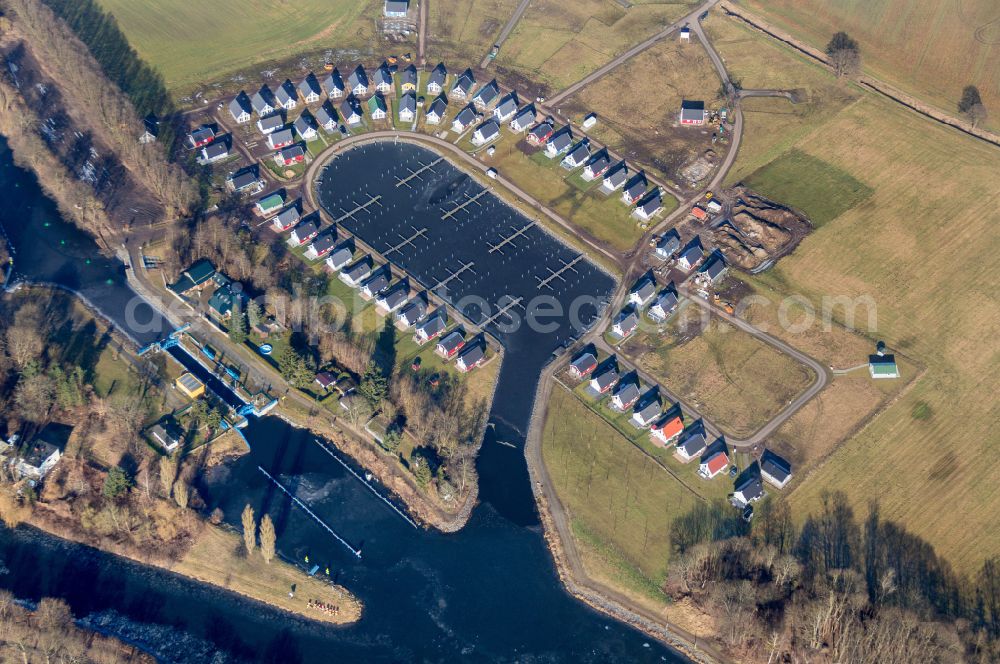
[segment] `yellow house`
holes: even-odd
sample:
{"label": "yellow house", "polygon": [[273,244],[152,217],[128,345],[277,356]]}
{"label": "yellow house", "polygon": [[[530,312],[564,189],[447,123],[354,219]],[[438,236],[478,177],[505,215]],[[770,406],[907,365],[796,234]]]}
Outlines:
{"label": "yellow house", "polygon": [[178,390],[187,396],[192,399],[196,399],[204,394],[205,390],[205,385],[197,378],[190,373],[185,373],[175,380],[175,384]]}

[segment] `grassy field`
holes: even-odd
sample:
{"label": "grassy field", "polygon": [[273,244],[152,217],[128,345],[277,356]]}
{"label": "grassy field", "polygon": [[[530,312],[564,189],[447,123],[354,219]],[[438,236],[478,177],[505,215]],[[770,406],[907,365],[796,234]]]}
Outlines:
{"label": "grassy field", "polygon": [[806,214],[815,227],[820,227],[869,198],[874,192],[873,188],[819,158],[797,149],[792,149],[743,180],[756,191],[774,200],[801,210]]}
{"label": "grassy field", "polygon": [[845,106],[855,101],[860,96],[860,89],[836,78],[821,66],[796,56],[792,50],[779,42],[762,38],[760,34],[714,11],[704,23],[705,29],[723,60],[732,78],[746,89],[773,89],[796,90],[801,102],[794,104],[783,98],[748,98],[741,103],[745,121],[754,130],[745,132],[740,147],[739,160],[727,177],[728,183],[736,182],[782,153]]}
{"label": "grassy field", "polygon": [[634,5],[626,9],[620,4],[611,0],[580,0],[571,4],[554,0],[537,0],[532,2],[503,47],[497,61],[498,66],[511,69],[555,91],[561,90],[611,60],[617,55],[659,31],[689,11],[693,2],[662,2]]}
{"label": "grassy field", "polygon": [[588,572],[596,571],[600,577],[615,577],[616,584],[645,597],[664,599],[658,588],[664,581],[670,552],[669,527],[674,516],[684,513],[700,498],[697,494],[623,437],[568,390],[558,387],[553,391],[542,439],[543,459],[562,503],[570,516],[578,545],[588,564]]}
{"label": "grassy field", "polygon": [[929,2],[925,0],[883,0],[876,2],[809,0],[745,0],[745,6],[796,37],[822,50],[834,32],[844,30],[860,43],[865,71],[950,113],[957,113],[956,105],[964,85],[977,84],[988,109],[994,109],[992,127],[1000,126],[996,109],[1000,108],[1000,78],[995,74],[1000,66],[1000,8],[994,0],[963,0],[959,3]]}
{"label": "grassy field", "polygon": [[697,315],[693,307],[687,307],[666,328],[666,334],[661,334],[656,330],[644,330],[622,347],[622,352],[668,389],[689,402],[712,422],[731,435],[744,436],[751,434],[770,419],[792,398],[808,386],[814,377],[806,367],[718,318],[712,318],[709,326],[699,333],[685,333],[681,327],[687,322],[696,323],[695,319],[686,320],[688,314]]}
{"label": "grassy field", "polygon": [[[925,370],[917,377],[918,366],[904,367],[904,378],[917,378],[903,393],[891,398],[881,414],[863,428],[854,408],[874,412],[892,387],[866,385],[853,374],[847,379],[837,378],[827,391],[789,422],[777,435],[788,442],[816,431],[822,438],[816,445],[833,451],[791,494],[794,509],[800,515],[816,508],[823,490],[844,490],[859,509],[874,497],[880,500],[883,514],[925,537],[963,572],[977,567],[985,556],[1000,553],[1000,533],[991,525],[1000,502],[1000,471],[990,462],[1000,444],[995,432],[998,355],[982,346],[984,334],[1000,325],[1000,305],[993,294],[1000,275],[995,257],[1000,247],[994,201],[1000,199],[1000,184],[995,177],[1000,161],[998,150],[925,120],[881,98],[865,94],[850,103],[819,110],[821,122],[788,127],[788,132],[772,139],[768,149],[740,153],[736,170],[753,174],[762,190],[780,190],[786,169],[779,163],[791,148],[812,157],[875,190],[863,203],[847,209],[807,237],[792,256],[784,258],[767,277],[769,285],[784,294],[799,294],[818,304],[823,296],[872,297],[877,305],[877,326],[870,336],[883,339]],[[750,114],[746,119],[747,135],[774,130],[775,125]],[[796,204],[825,207],[825,188],[815,188]],[[841,419],[821,417],[821,411],[844,413]],[[836,436],[849,438],[837,448]],[[774,159],[778,166],[760,169]]]}
{"label": "grassy field", "polygon": [[169,89],[182,92],[208,81],[218,79],[242,69],[272,60],[286,59],[303,52],[325,48],[341,50],[366,47],[375,37],[375,18],[381,14],[381,0],[301,0],[293,4],[271,0],[216,0],[209,5],[181,0],[99,0],[103,7],[114,15],[129,41],[143,59],[162,73]]}
{"label": "grassy field", "polygon": [[562,112],[578,122],[590,111],[598,114],[598,123],[587,132],[625,158],[638,162],[655,174],[669,181],[678,181],[677,170],[712,147],[711,128],[674,127],[682,99],[704,100],[709,108],[718,106],[716,96],[720,85],[718,77],[704,49],[697,43],[681,44],[673,40],[666,40],[638,55],[610,74],[593,83],[562,104]]}
{"label": "grassy field", "polygon": [[452,74],[460,73],[464,68],[476,66],[491,48],[500,30],[513,13],[518,4],[518,0],[448,0],[430,3],[428,10],[428,62],[445,60]]}
{"label": "grassy field", "polygon": [[[358,601],[339,587],[332,586],[319,579],[307,576],[303,571],[279,559],[266,563],[258,551],[247,557],[243,550],[242,538],[238,535],[213,526],[205,526],[183,558],[172,567],[173,571],[239,593],[316,620],[341,623],[352,622],[360,617],[361,607]],[[317,600],[340,607],[340,613],[334,617],[307,607],[308,600]],[[292,585],[298,586],[294,597],[288,597]]]}

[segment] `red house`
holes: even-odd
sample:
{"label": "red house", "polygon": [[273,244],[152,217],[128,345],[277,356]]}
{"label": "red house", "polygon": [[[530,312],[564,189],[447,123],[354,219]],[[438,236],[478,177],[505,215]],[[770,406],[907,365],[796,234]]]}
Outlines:
{"label": "red house", "polygon": [[691,215],[697,219],[704,222],[708,217],[707,211],[698,206],[693,206],[691,210]]}

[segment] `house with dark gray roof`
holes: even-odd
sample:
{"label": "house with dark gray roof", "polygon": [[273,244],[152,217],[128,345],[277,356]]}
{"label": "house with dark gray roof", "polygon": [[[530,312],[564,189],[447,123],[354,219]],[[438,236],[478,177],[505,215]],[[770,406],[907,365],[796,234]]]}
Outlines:
{"label": "house with dark gray roof", "polygon": [[462,133],[476,121],[478,116],[473,106],[469,104],[460,111],[452,122],[452,130],[458,133]]}
{"label": "house with dark gray roof", "polygon": [[322,95],[322,88],[320,82],[312,71],[298,84],[298,91],[303,100],[306,104],[314,103],[318,101]]}
{"label": "house with dark gray roof", "polygon": [[600,177],[607,171],[610,166],[610,157],[606,148],[602,148],[589,159],[586,163],[582,174],[582,178],[587,181],[591,181]]}
{"label": "house with dark gray roof", "polygon": [[569,150],[572,145],[573,137],[572,132],[569,126],[565,126],[551,135],[546,143],[545,151],[546,157],[553,158]]}
{"label": "house with dark gray roof", "polygon": [[662,322],[675,310],[678,304],[678,297],[673,282],[668,287],[662,290],[658,295],[653,303],[649,308],[647,312],[648,317],[657,322]]}
{"label": "house with dark gray roof", "polygon": [[294,135],[292,129],[288,127],[284,127],[268,134],[267,143],[269,147],[276,150],[291,145],[294,141]]}
{"label": "house with dark gray roof", "polygon": [[365,255],[354,263],[342,269],[339,275],[340,280],[352,287],[356,288],[370,275],[374,264],[372,259],[369,255]]}
{"label": "house with dark gray roof", "polygon": [[349,125],[356,125],[362,123],[363,113],[360,101],[351,93],[340,105],[340,117]]}
{"label": "house with dark gray roof", "polygon": [[584,138],[572,147],[561,162],[562,167],[568,170],[572,170],[583,165],[590,156],[591,152],[590,148],[589,139]]}
{"label": "house with dark gray roof", "polygon": [[325,262],[327,267],[333,271],[338,272],[342,269],[352,260],[354,253],[354,244],[349,240],[339,246],[327,257]]}
{"label": "house with dark gray roof", "polygon": [[449,94],[453,98],[462,100],[467,99],[472,90],[475,88],[476,81],[471,69],[467,69],[458,77]]}
{"label": "house with dark gray roof", "polygon": [[291,241],[300,246],[310,241],[318,235],[319,231],[319,226],[316,215],[310,215],[302,220],[291,232],[290,237]]}
{"label": "house with dark gray roof", "polygon": [[389,67],[388,63],[384,61],[375,71],[373,78],[376,90],[385,94],[391,93],[393,86],[393,74]]}
{"label": "house with dark gray roof", "polygon": [[765,494],[760,476],[755,472],[749,472],[737,482],[731,501],[734,506],[738,508],[742,508],[763,498]]}
{"label": "house with dark gray roof", "polygon": [[447,318],[446,313],[440,309],[416,325],[414,340],[418,345],[422,345],[440,336],[445,330],[447,326]]}
{"label": "house with dark gray roof", "polygon": [[623,378],[617,385],[612,395],[610,403],[611,408],[620,412],[624,412],[633,406],[638,400],[641,395],[637,377],[633,373],[626,378]]}
{"label": "house with dark gray roof", "polygon": [[237,96],[231,101],[228,107],[230,113],[234,120],[239,124],[244,124],[250,121],[253,108],[250,99],[246,93],[241,90]]}
{"label": "house with dark gray roof", "polygon": [[401,280],[391,286],[378,295],[375,299],[376,307],[384,313],[390,313],[394,312],[407,303],[410,291],[409,284],[406,280]]}
{"label": "house with dark gray roof", "polygon": [[623,202],[629,205],[635,204],[646,192],[648,184],[644,171],[640,171],[626,182],[623,189],[622,198]]}
{"label": "house with dark gray roof", "polygon": [[656,257],[662,260],[669,260],[680,249],[680,237],[677,229],[670,229],[667,233],[663,234],[657,241],[655,249]]}
{"label": "house with dark gray roof", "polygon": [[728,268],[727,264],[723,255],[717,248],[709,256],[709,257],[701,267],[697,276],[698,281],[705,284],[715,284],[723,277]]}
{"label": "house with dark gray roof", "polygon": [[679,121],[681,125],[702,125],[706,122],[707,114],[704,101],[683,100],[681,106],[679,117]]}
{"label": "house with dark gray roof", "polygon": [[437,65],[432,71],[427,82],[426,91],[428,95],[438,95],[443,91],[447,76],[447,69],[443,62]]}
{"label": "house with dark gray roof", "polygon": [[343,97],[345,90],[345,86],[341,75],[338,69],[334,68],[323,80],[323,86],[326,91],[327,96],[332,99],[337,99]]}
{"label": "house with dark gray roof", "polygon": [[676,452],[679,457],[686,462],[700,455],[707,447],[707,440],[705,436],[704,431],[699,428],[698,429],[682,434],[682,438],[676,447]]}
{"label": "house with dark gray roof", "polygon": [[318,125],[327,132],[332,132],[336,129],[338,120],[337,113],[332,106],[329,101],[325,101],[315,112],[315,119]]}
{"label": "house with dark gray roof", "polygon": [[704,252],[700,236],[695,236],[681,252],[676,261],[677,268],[690,272],[702,259]]}
{"label": "house with dark gray roof", "polygon": [[418,72],[415,66],[411,64],[403,70],[400,83],[400,88],[402,92],[411,92],[415,93],[417,91],[418,77]]}
{"label": "house with dark gray roof", "polygon": [[287,79],[275,90],[275,97],[279,106],[287,110],[292,110],[296,108],[298,101],[298,93],[296,87],[289,79]]}
{"label": "house with dark gray roof", "polygon": [[269,87],[265,83],[251,98],[251,104],[255,112],[261,117],[268,115],[274,112],[276,106],[276,102],[274,96]]}
{"label": "house with dark gray roof", "polygon": [[389,265],[384,265],[372,273],[361,285],[360,289],[362,297],[369,299],[373,298],[389,288],[391,275]]}
{"label": "house with dark gray roof", "polygon": [[418,296],[403,307],[396,313],[395,320],[397,326],[403,329],[407,329],[420,322],[426,317],[427,311],[427,304],[424,298]]}
{"label": "house with dark gray roof", "polygon": [[394,18],[405,18],[407,15],[409,7],[409,0],[385,0],[383,11],[385,17]]}
{"label": "house with dark gray roof", "polygon": [[652,300],[656,293],[656,284],[655,280],[651,275],[647,273],[633,286],[628,295],[627,302],[638,307],[643,307]]}
{"label": "house with dark gray roof", "polygon": [[632,334],[638,326],[639,321],[637,312],[632,306],[624,308],[617,316],[612,326],[612,333],[620,338],[625,338]]}
{"label": "house with dark gray roof", "polygon": [[586,351],[578,355],[571,363],[569,369],[570,375],[579,380],[590,374],[597,366],[597,360],[593,353]]}
{"label": "house with dark gray roof", "polygon": [[360,96],[367,95],[369,83],[368,77],[362,65],[358,65],[349,76],[347,82],[347,87],[353,95]]}
{"label": "house with dark gray roof", "polygon": [[300,219],[300,214],[297,205],[291,205],[278,213],[274,218],[272,223],[276,231],[283,232],[292,228]]}
{"label": "house with dark gray roof", "polygon": [[305,257],[310,260],[316,260],[324,257],[332,251],[336,244],[336,228],[330,228],[320,234],[316,237],[304,253]]}
{"label": "house with dark gray roof", "polygon": [[760,461],[760,469],[762,478],[779,489],[785,487],[792,477],[792,465],[787,460],[770,450],[765,449]]}
{"label": "house with dark gray roof", "polygon": [[545,145],[554,132],[554,127],[551,121],[545,120],[530,129],[527,136],[527,143],[537,146]]}
{"label": "house with dark gray roof", "polygon": [[482,364],[486,358],[484,346],[480,341],[469,345],[460,353],[456,361],[456,367],[459,371],[468,372]]}
{"label": "house with dark gray roof", "polygon": [[317,138],[317,125],[316,120],[309,111],[305,111],[294,121],[293,125],[295,132],[299,135],[301,139],[307,141]]}
{"label": "house with dark gray roof", "polygon": [[447,98],[443,95],[438,95],[429,107],[425,115],[425,120],[427,124],[437,125],[441,122],[447,110],[448,103]]}
{"label": "house with dark gray roof", "polygon": [[227,178],[227,185],[232,191],[237,192],[259,190],[261,180],[260,179],[257,165],[253,164],[231,174]]}
{"label": "house with dark gray roof", "polygon": [[471,140],[474,145],[482,145],[499,137],[500,133],[499,125],[495,119],[490,118],[477,127],[474,132]]}
{"label": "house with dark gray roof", "polygon": [[511,91],[500,99],[494,109],[493,114],[494,118],[499,122],[506,122],[517,113],[519,103],[517,95],[515,91]]}
{"label": "house with dark gray roof", "polygon": [[511,130],[518,133],[523,132],[532,126],[536,119],[536,111],[533,104],[529,104],[521,108],[511,120],[509,126]]}
{"label": "house with dark gray roof", "polygon": [[207,165],[226,158],[230,155],[230,150],[227,142],[223,140],[219,140],[202,148],[199,154],[198,162],[203,165]]}
{"label": "house with dark gray roof", "polygon": [[658,395],[655,390],[651,390],[652,394],[648,394],[637,403],[634,409],[630,422],[638,428],[647,428],[659,418],[662,410],[662,405]]}
{"label": "house with dark gray roof", "polygon": [[401,122],[411,122],[414,120],[416,113],[416,95],[412,92],[406,92],[400,98],[398,113],[398,117]]}
{"label": "house with dark gray roof", "polygon": [[492,104],[500,95],[500,88],[495,78],[477,91],[473,97],[472,101],[477,110],[482,111]]}
{"label": "house with dark gray roof", "polygon": [[267,135],[283,127],[284,125],[284,117],[280,114],[274,114],[262,117],[256,123],[258,128],[262,134]]}
{"label": "house with dark gray roof", "polygon": [[215,138],[215,133],[213,128],[208,126],[202,126],[192,131],[188,136],[188,143],[190,148],[195,149],[210,144]]}
{"label": "house with dark gray roof", "polygon": [[616,362],[612,360],[597,368],[593,374],[589,385],[592,390],[601,394],[605,394],[610,390],[618,383],[619,379],[618,367]]}
{"label": "house with dark gray roof", "polygon": [[638,218],[644,220],[649,220],[662,209],[662,197],[658,187],[654,187],[647,195],[636,204],[636,208],[633,213]]}
{"label": "house with dark gray roof", "polygon": [[448,359],[454,356],[457,352],[463,348],[466,342],[464,332],[459,328],[446,335],[436,344],[435,353],[443,358]]}
{"label": "house with dark gray roof", "polygon": [[605,172],[602,184],[602,190],[606,193],[610,193],[622,187],[628,178],[629,172],[628,166],[624,160],[620,160],[616,164],[612,166]]}

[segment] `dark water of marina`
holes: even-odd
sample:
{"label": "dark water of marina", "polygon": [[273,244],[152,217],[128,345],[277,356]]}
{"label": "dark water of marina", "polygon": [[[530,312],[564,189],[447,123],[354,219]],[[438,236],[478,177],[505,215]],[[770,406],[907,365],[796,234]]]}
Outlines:
{"label": "dark water of marina", "polygon": [[[492,417],[498,428],[488,432],[478,462],[481,501],[466,528],[452,535],[414,529],[322,450],[310,436],[271,416],[253,421],[245,431],[252,453],[213,471],[201,488],[211,506],[219,505],[234,524],[247,501],[275,517],[282,554],[331,566],[334,576],[365,602],[365,617],[355,626],[336,628],[297,619],[188,580],[28,530],[0,531],[0,556],[11,573],[0,574],[0,585],[25,598],[66,597],[78,616],[112,609],[135,622],[172,627],[199,640],[208,650],[175,647],[168,650],[171,661],[210,661],[204,653],[215,648],[237,662],[426,661],[516,661],[531,662],[686,661],[627,626],[601,616],[568,596],[561,587],[542,538],[520,446],[537,376],[554,348],[572,333],[564,327],[549,335],[519,331],[501,335],[508,347]],[[119,265],[100,257],[92,240],[62,221],[30,175],[14,167],[5,148],[0,151],[0,187],[7,203],[0,211],[0,222],[17,249],[17,273],[29,280],[55,282],[80,292],[121,326],[134,299]],[[515,277],[517,260],[497,266],[480,257],[484,277],[462,288],[485,297],[529,290],[535,276]],[[267,469],[364,555],[359,560],[281,495],[257,468]],[[573,297],[577,293],[605,294],[612,288],[609,277],[582,263],[556,297]],[[420,280],[433,280],[444,265],[443,248],[399,255],[398,260]],[[572,252],[544,237],[520,259],[541,274],[554,256],[573,258]],[[391,241],[383,227],[397,217],[388,214],[379,224],[358,222],[352,228],[377,248]],[[490,225],[523,223],[524,219],[484,217],[457,223],[484,242]],[[329,179],[324,184],[324,201],[338,192]],[[158,335],[133,334],[141,344]],[[496,444],[497,437],[519,448]],[[422,203],[430,211],[438,201]],[[370,170],[386,165],[372,161]]]}

